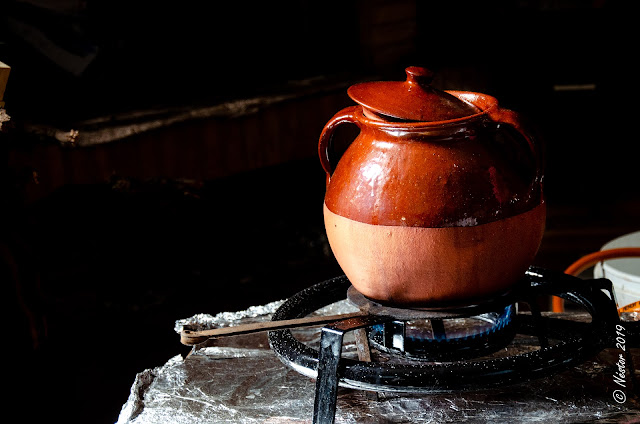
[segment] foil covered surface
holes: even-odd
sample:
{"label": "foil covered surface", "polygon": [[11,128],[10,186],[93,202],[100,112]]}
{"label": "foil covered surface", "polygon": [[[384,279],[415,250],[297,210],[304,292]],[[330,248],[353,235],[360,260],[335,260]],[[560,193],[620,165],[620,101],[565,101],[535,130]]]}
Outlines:
{"label": "foil covered surface", "polygon": [[[312,423],[315,382],[282,363],[270,348],[266,333],[221,338],[185,358],[179,355],[168,360],[163,366],[142,371],[136,377],[129,396],[120,413],[117,424],[186,423]],[[477,423],[552,422],[575,423],[595,422],[602,423],[622,423],[639,422],[640,404],[631,387],[625,388],[626,400],[622,403],[615,402],[613,392],[617,389],[613,380],[618,353],[609,349],[576,368],[543,379],[508,387],[471,392],[458,392],[426,394],[371,392],[339,388],[335,423],[444,423],[448,422]],[[269,320],[281,301],[242,311],[211,316],[204,314],[176,321],[175,331],[179,333],[184,325],[208,328]],[[296,337],[312,345],[319,343],[319,328],[295,329]],[[345,301],[326,307],[331,314],[353,311],[353,307]],[[356,350],[351,346],[344,346],[347,351]]]}

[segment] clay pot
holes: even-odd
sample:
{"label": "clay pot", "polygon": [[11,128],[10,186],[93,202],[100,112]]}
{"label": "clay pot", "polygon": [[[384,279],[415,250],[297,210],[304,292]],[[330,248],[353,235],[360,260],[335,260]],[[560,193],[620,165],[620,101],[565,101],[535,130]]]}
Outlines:
{"label": "clay pot", "polygon": [[[485,94],[459,91],[439,91],[430,86],[432,73],[423,68],[407,68],[407,81],[376,82],[359,84],[349,88],[349,96],[359,104],[340,111],[326,125],[319,139],[320,160],[328,176],[324,207],[325,226],[330,245],[339,264],[355,288],[367,297],[384,303],[408,305],[428,305],[452,303],[473,303],[509,290],[533,261],[542,239],[546,214],[542,188],[542,168],[539,150],[532,136],[524,130],[515,112],[500,108],[496,99]],[[336,127],[345,123],[357,125],[361,132],[335,164],[332,137]]]}

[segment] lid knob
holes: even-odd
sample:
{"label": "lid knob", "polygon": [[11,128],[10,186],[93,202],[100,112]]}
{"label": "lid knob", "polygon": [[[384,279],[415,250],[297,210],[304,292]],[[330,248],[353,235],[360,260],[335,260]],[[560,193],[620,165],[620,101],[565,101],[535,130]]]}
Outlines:
{"label": "lid knob", "polygon": [[432,81],[434,76],[434,72],[426,68],[412,66],[405,69],[407,77],[406,82],[410,84],[429,85]]}

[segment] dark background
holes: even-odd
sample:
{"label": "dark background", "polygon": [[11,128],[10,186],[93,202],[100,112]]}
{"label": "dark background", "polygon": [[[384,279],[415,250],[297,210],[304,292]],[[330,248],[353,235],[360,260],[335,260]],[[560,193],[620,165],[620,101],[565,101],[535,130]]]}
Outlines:
{"label": "dark background", "polygon": [[[62,1],[5,1],[0,28],[0,60],[12,68],[4,98],[11,123],[3,127],[2,208],[5,216],[1,233],[3,297],[13,392],[27,423],[41,417],[64,419],[68,422],[115,422],[137,372],[160,365],[185,350],[172,328],[175,320],[196,314],[238,310],[286,297],[310,285],[341,273],[326,241],[321,215],[325,179],[316,156],[317,138],[325,122],[342,107],[351,104],[345,90],[351,83],[378,78],[403,80],[405,66],[424,65],[437,72],[437,88],[486,92],[531,121],[546,147],[546,193],[549,210],[547,229],[536,264],[560,270],[614,237],[636,230],[640,202],[636,175],[634,106],[629,99],[637,78],[630,76],[636,44],[626,3],[610,1],[328,1],[238,2]],[[262,99],[260,108],[201,119],[190,119],[96,144],[73,145],[59,135],[76,128],[80,135],[140,121],[140,112],[162,111],[164,117],[180,111],[227,104],[244,99]]]}

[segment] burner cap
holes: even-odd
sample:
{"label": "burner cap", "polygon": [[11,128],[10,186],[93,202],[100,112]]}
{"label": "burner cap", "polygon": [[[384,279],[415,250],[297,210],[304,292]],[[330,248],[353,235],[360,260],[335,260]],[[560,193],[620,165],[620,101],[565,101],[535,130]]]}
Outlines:
{"label": "burner cap", "polygon": [[474,304],[444,304],[418,308],[410,307],[403,307],[395,305],[386,305],[366,297],[351,285],[347,291],[347,298],[350,303],[357,307],[362,311],[372,315],[389,316],[402,320],[419,319],[429,319],[433,318],[442,319],[476,316],[489,312],[498,312],[508,305],[515,303],[511,292],[506,292],[499,296],[489,299],[485,299],[481,302]]}

